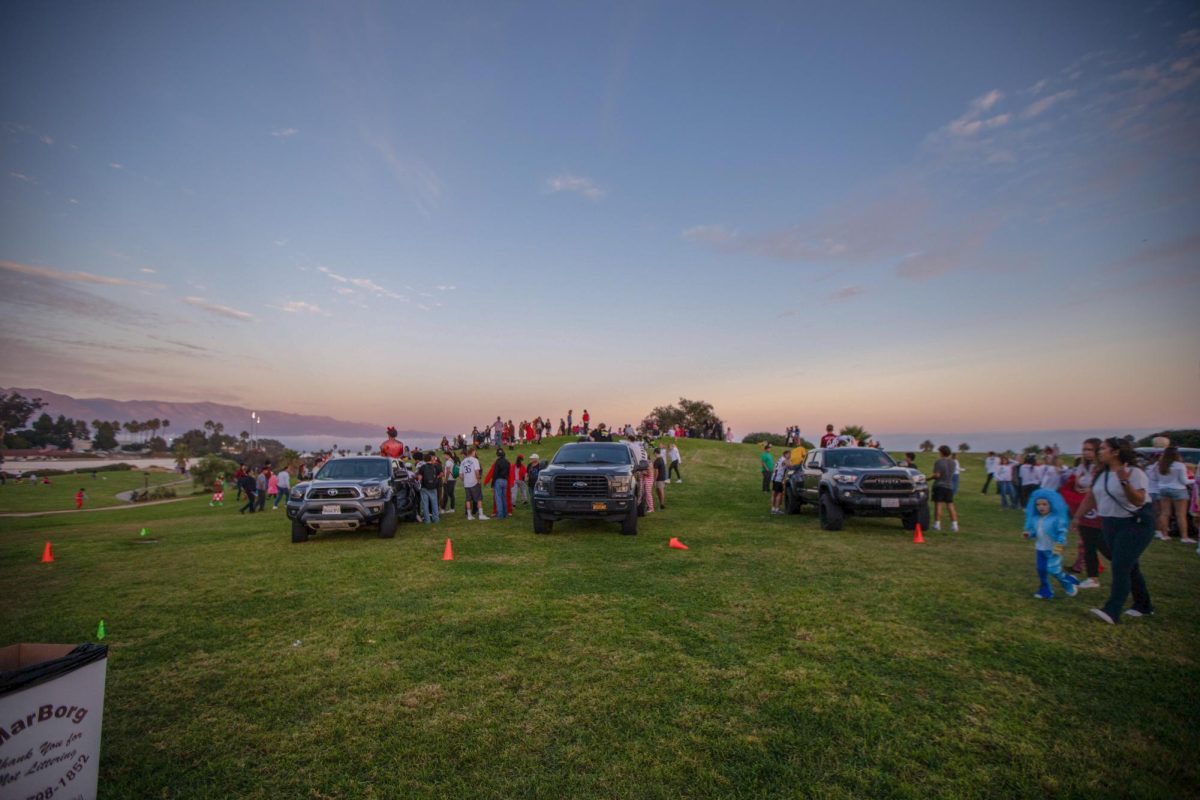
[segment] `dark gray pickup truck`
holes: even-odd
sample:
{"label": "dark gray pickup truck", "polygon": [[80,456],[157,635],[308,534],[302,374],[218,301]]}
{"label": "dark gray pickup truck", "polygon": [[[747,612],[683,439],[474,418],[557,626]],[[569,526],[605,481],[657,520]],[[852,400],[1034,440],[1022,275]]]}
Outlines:
{"label": "dark gray pickup truck", "polygon": [[640,478],[649,465],[644,461],[635,465],[631,450],[624,443],[578,442],[563,445],[539,475],[533,491],[532,517],[534,533],[550,533],[555,521],[565,519],[601,519],[620,522],[622,534],[637,535],[637,518],[645,514],[646,503]]}
{"label": "dark gray pickup truck", "polygon": [[929,524],[929,492],[926,479],[919,471],[899,466],[886,452],[871,447],[817,448],[809,452],[802,464],[794,469],[785,483],[785,510],[791,514],[799,513],[803,504],[811,504],[817,507],[821,528],[825,530],[841,530],[846,516],[900,516],[905,529],[912,530],[919,522],[925,530]]}
{"label": "dark gray pickup truck", "polygon": [[382,538],[393,538],[399,521],[410,521],[416,518],[418,492],[416,479],[400,461],[382,456],[336,458],[327,462],[311,480],[294,486],[287,497],[286,511],[291,524],[292,543],[306,542],[311,531],[340,530],[355,530],[365,527],[377,527]]}

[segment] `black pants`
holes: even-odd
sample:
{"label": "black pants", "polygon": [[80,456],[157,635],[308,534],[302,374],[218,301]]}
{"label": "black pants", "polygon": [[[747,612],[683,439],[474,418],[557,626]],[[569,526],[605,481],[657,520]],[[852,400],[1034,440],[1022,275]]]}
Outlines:
{"label": "black pants", "polygon": [[267,497],[266,489],[258,489],[255,494],[255,509],[258,511],[264,511]]}
{"label": "black pants", "polygon": [[239,513],[243,513],[248,512],[252,513],[255,511],[256,501],[255,493],[247,493],[247,503],[239,509]]}
{"label": "black pants", "polygon": [[982,489],[982,494],[987,494],[990,485],[994,477],[993,473],[988,473],[986,477],[985,483]]}
{"label": "black pants", "polygon": [[762,475],[762,492],[769,492],[771,488],[771,473],[763,470]]}
{"label": "black pants", "polygon": [[1040,486],[1037,484],[1022,484],[1020,487],[1021,508],[1024,509],[1027,505],[1031,494]]}
{"label": "black pants", "polygon": [[1103,537],[1113,555],[1110,564],[1111,581],[1110,596],[1103,609],[1114,621],[1118,621],[1126,599],[1131,593],[1133,597],[1133,608],[1144,614],[1152,613],[1154,609],[1145,579],[1140,569],[1140,555],[1153,539],[1153,527],[1142,528],[1131,518],[1120,518],[1102,517]]}
{"label": "black pants", "polygon": [[443,485],[443,489],[441,507],[443,510],[448,509],[455,509],[455,488],[456,480],[446,480]]}
{"label": "black pants", "polygon": [[671,473],[675,475],[677,479],[681,481],[682,479],[679,468],[680,461],[671,461],[667,478],[669,481]]}
{"label": "black pants", "polygon": [[1099,565],[1098,552],[1111,562],[1112,555],[1107,543],[1102,535],[1101,529],[1097,528],[1087,527],[1080,525],[1079,532],[1084,544],[1084,558],[1086,573],[1089,578],[1096,578],[1099,574]]}

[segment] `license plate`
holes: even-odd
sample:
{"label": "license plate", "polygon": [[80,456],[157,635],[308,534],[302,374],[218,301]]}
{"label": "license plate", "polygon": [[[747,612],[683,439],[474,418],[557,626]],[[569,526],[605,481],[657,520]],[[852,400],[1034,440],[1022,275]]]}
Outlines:
{"label": "license plate", "polygon": [[603,502],[592,502],[592,511],[607,511],[607,503]]}
{"label": "license plate", "polygon": [[881,501],[881,507],[886,508],[900,508],[900,503],[899,499],[895,498],[882,498]]}
{"label": "license plate", "polygon": [[340,514],[341,510],[340,505],[324,505],[322,508],[322,514]]}

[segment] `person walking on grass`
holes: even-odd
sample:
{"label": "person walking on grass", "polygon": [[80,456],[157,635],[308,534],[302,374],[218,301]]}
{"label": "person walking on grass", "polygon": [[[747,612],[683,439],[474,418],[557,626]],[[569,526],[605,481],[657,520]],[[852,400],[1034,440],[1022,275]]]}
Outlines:
{"label": "person walking on grass", "polygon": [[256,479],[245,470],[240,470],[242,474],[237,480],[237,485],[240,493],[244,493],[246,497],[246,504],[239,508],[239,513],[254,513],[256,501],[255,495],[256,489]]}
{"label": "person walking on grass", "polygon": [[995,451],[989,451],[985,459],[985,466],[986,478],[981,493],[985,495],[988,493],[988,489],[995,475],[999,460]]}
{"label": "person walking on grass", "polygon": [[1000,498],[1002,510],[1011,508],[1015,509],[1019,508],[1017,492],[1013,480],[1014,467],[1007,454],[1000,456],[995,469],[995,474],[997,485],[997,492]]}
{"label": "person walking on grass", "polygon": [[1094,616],[1107,624],[1118,624],[1126,600],[1132,592],[1134,605],[1123,613],[1128,617],[1152,616],[1154,610],[1147,584],[1140,568],[1140,556],[1154,538],[1154,519],[1147,492],[1149,481],[1144,471],[1135,466],[1137,456],[1129,441],[1112,437],[1102,441],[1098,451],[1099,471],[1095,474],[1090,494],[1086,495],[1071,523],[1071,529],[1078,529],[1082,518],[1094,508],[1100,515],[1104,540],[1112,554],[1110,596],[1102,607],[1089,610]]}
{"label": "person walking on grass", "polygon": [[1169,526],[1173,515],[1179,528],[1181,543],[1195,543],[1196,540],[1189,535],[1187,507],[1190,496],[1186,466],[1179,456],[1178,447],[1170,446],[1165,449],[1156,465],[1151,469],[1157,473],[1160,502],[1157,530],[1157,537],[1164,540],[1169,539]]}
{"label": "person walking on grass", "polygon": [[669,466],[667,478],[669,482],[671,473],[676,476],[676,483],[683,483],[680,470],[681,455],[675,440],[673,438],[669,446]]}
{"label": "person walking on grass", "polygon": [[511,469],[511,465],[507,460],[503,449],[498,448],[496,452],[496,459],[484,479],[484,483],[492,485],[494,497],[494,513],[497,519],[506,519],[511,511],[508,486]]}
{"label": "person walking on grass", "polygon": [[655,459],[653,463],[654,485],[654,490],[659,502],[659,508],[665,510],[665,486],[667,482],[667,469],[663,447],[659,447],[654,450]]}
{"label": "person walking on grass", "polygon": [[[1082,589],[1099,588],[1098,578],[1103,570],[1099,560],[1098,553],[1111,562],[1111,553],[1102,535],[1101,518],[1094,508],[1079,519],[1078,529],[1079,533],[1077,558],[1070,571],[1077,572],[1084,568],[1087,577],[1078,586]],[[1091,491],[1095,472],[1098,468],[1096,458],[1101,442],[1100,438],[1089,438],[1082,443],[1080,462],[1068,474],[1059,490],[1067,504],[1072,516],[1076,515],[1085,498]]]}
{"label": "person walking on grass", "polygon": [[258,475],[255,480],[256,498],[256,510],[260,512],[264,511],[267,498],[267,491],[271,472],[269,466],[264,465],[260,470]]}
{"label": "person walking on grass", "polygon": [[81,487],[75,496],[75,501],[76,509],[78,510],[83,508],[84,500],[86,496],[85,488]]}
{"label": "person walking on grass", "polygon": [[763,442],[762,449],[760,456],[760,465],[762,480],[762,491],[766,492],[770,491],[771,479],[775,468],[774,459],[770,451],[771,446],[770,442]]}
{"label": "person walking on grass", "polygon": [[1026,512],[1024,536],[1036,540],[1036,566],[1040,584],[1033,597],[1041,599],[1053,599],[1055,595],[1050,583],[1051,578],[1056,579],[1069,598],[1078,594],[1078,580],[1063,570],[1061,557],[1065,544],[1070,516],[1068,508],[1062,496],[1053,490],[1039,489],[1032,493]]}
{"label": "person walking on grass", "polygon": [[286,503],[290,490],[290,475],[286,465],[276,474],[277,493],[273,509],[277,509],[281,500],[284,501],[286,511]]}
{"label": "person walking on grass", "polygon": [[955,463],[951,456],[951,450],[947,445],[943,445],[937,450],[941,456],[934,464],[934,470],[930,478],[933,483],[932,493],[935,506],[934,521],[932,529],[936,531],[941,531],[941,518],[943,507],[947,508],[952,532],[959,531],[957,513],[954,501],[953,480],[955,472]]}
{"label": "person walking on grass", "polygon": [[417,468],[417,473],[420,479],[420,501],[422,522],[427,524],[440,522],[437,491],[441,471],[434,459],[434,455],[431,451],[424,454],[424,462]]}
{"label": "person walking on grass", "polygon": [[527,478],[527,469],[524,459],[524,455],[518,454],[513,465],[514,472],[511,491],[512,493],[512,504],[514,507],[523,500],[527,507],[530,503],[530,495],[526,480]]}
{"label": "person walking on grass", "polygon": [[488,518],[483,511],[483,499],[481,481],[481,465],[476,455],[476,447],[472,446],[466,450],[466,456],[459,466],[464,489],[467,520],[476,520],[476,515],[479,520],[487,520]]}
{"label": "person walking on grass", "polygon": [[267,502],[272,502],[272,510],[276,510],[278,506],[278,496],[279,498],[278,477],[273,473],[269,475],[267,482]]}
{"label": "person walking on grass", "polygon": [[784,484],[790,464],[791,450],[784,450],[773,470],[772,477],[772,485],[771,514],[783,514],[781,506],[784,494]]}

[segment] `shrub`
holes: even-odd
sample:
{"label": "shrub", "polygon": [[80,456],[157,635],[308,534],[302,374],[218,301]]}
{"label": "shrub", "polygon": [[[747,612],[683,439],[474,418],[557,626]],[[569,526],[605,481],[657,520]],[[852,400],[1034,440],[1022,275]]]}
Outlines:
{"label": "shrub", "polygon": [[1152,440],[1157,436],[1163,436],[1167,437],[1172,445],[1180,447],[1200,447],[1200,430],[1190,429],[1180,429],[1178,430],[1168,430],[1153,434],[1143,438],[1137,442],[1137,446],[1147,447],[1152,446]]}
{"label": "shrub", "polygon": [[771,443],[773,447],[784,446],[786,441],[785,437],[779,434],[766,432],[757,432],[746,435],[742,440],[742,443],[759,444],[765,441]]}

